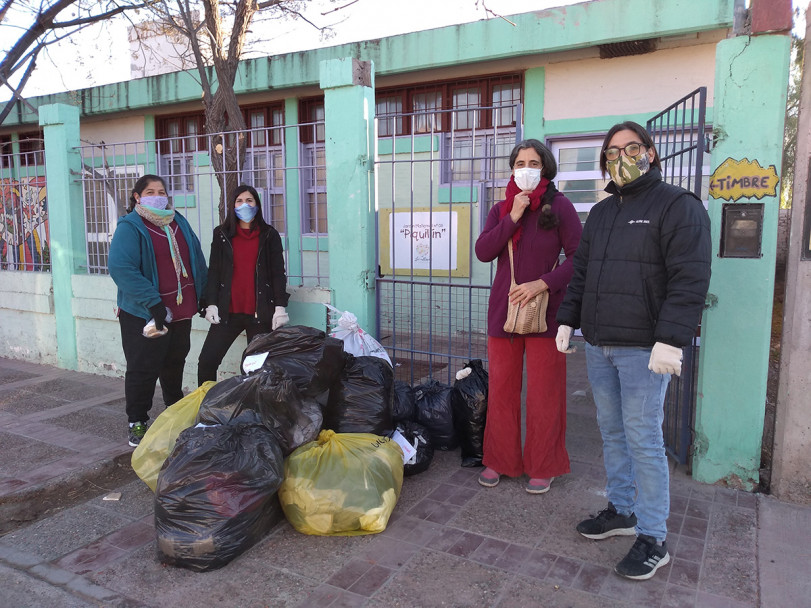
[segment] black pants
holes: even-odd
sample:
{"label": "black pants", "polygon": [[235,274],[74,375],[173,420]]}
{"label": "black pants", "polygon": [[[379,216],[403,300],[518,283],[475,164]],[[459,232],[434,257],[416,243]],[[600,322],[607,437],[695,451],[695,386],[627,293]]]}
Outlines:
{"label": "black pants", "polygon": [[125,384],[126,411],[129,422],[148,422],[157,380],[160,380],[164,403],[168,407],[183,397],[182,384],[186,357],[190,349],[191,319],[166,324],[169,330],[167,334],[158,338],[145,338],[142,333],[146,320],[120,310],[119,317],[123,349],[127,364]]}
{"label": "black pants", "polygon": [[229,314],[228,321],[222,321],[218,324],[211,324],[198,360],[198,386],[207,381],[216,381],[218,368],[229,349],[239,335],[246,330],[248,343],[257,335],[271,332],[271,323],[257,321],[253,315],[241,314]]}

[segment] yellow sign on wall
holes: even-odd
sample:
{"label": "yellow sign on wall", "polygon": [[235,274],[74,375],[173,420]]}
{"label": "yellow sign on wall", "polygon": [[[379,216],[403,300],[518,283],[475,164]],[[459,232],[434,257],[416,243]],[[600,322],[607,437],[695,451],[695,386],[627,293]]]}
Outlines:
{"label": "yellow sign on wall", "polygon": [[751,161],[745,158],[739,161],[728,158],[715,170],[710,179],[709,195],[717,199],[736,200],[743,198],[752,198],[761,199],[767,196],[776,196],[777,187],[779,179],[774,165],[765,168],[761,167],[757,160]]}

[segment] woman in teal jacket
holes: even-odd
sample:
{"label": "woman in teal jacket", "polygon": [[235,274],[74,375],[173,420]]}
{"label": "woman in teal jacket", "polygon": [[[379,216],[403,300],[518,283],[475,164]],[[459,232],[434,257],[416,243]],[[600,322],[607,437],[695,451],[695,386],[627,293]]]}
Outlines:
{"label": "woman in teal jacket", "polygon": [[[130,446],[137,446],[146,432],[156,381],[160,380],[164,403],[168,407],[183,397],[182,384],[186,357],[190,349],[191,318],[200,310],[199,298],[204,294],[207,275],[207,268],[199,240],[184,217],[170,206],[163,179],[155,175],[145,175],[137,181],[131,193],[129,213],[120,219],[111,243],[107,268],[118,288],[117,301],[122,344],[127,364],[125,376],[125,396]],[[154,329],[149,323],[154,320]]]}

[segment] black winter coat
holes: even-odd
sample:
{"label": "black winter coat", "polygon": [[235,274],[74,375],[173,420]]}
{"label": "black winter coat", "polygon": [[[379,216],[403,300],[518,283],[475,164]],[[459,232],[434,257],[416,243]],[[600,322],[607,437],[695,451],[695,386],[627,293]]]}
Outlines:
{"label": "black winter coat", "polygon": [[593,207],[586,221],[580,243],[573,260],[574,272],[556,319],[559,324],[580,328],[586,341],[595,346],[651,346],[657,341],[681,348],[690,344],[700,320],[710,279],[711,247],[709,216],[698,198],[686,190],[663,182],[660,170],[652,167],[649,172],[620,189],[612,181],[605,190],[613,194]]}
{"label": "black winter coat", "polygon": [[[282,244],[278,231],[267,223],[260,227],[259,246],[255,274],[256,304],[256,319],[261,322],[271,322],[276,306],[287,307],[289,295],[286,291],[286,275]],[[217,305],[220,318],[227,321],[230,306],[233,271],[233,252],[232,239],[219,226],[214,228],[209,259],[208,280],[206,291],[206,303]]]}

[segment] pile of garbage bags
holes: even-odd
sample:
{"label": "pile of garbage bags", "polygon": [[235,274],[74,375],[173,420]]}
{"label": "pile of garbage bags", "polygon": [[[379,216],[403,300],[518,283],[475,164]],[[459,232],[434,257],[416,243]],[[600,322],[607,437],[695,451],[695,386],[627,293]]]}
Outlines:
{"label": "pile of garbage bags", "polygon": [[207,382],[159,415],[132,455],[133,469],[155,493],[155,523],[159,560],[200,572],[220,568],[261,540],[284,517],[301,533],[323,535],[371,534],[384,530],[400,495],[403,477],[423,472],[430,466],[435,451],[461,448],[462,466],[480,466],[487,399],[487,373],[478,359],[467,363],[452,386],[434,381],[415,387],[394,379],[394,371],[385,350],[345,314],[335,319],[331,334],[306,326],[286,326],[254,338],[242,354],[242,374],[217,383]]}

